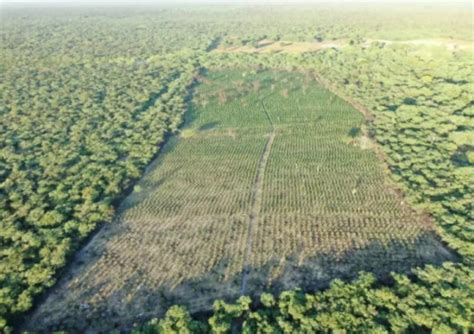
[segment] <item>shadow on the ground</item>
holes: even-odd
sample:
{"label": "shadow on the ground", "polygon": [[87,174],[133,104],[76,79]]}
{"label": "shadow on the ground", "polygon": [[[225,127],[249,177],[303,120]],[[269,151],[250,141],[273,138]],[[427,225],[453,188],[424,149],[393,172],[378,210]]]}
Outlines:
{"label": "shadow on the ground", "polygon": [[216,127],[219,123],[220,122],[211,122],[207,123],[203,125],[202,125],[198,128],[198,132],[199,130],[200,132],[210,130]]}
{"label": "shadow on the ground", "polygon": [[[163,315],[167,308],[174,304],[184,305],[192,312],[205,312],[211,309],[213,300],[217,298],[232,301],[238,297],[243,272],[236,272],[225,280],[224,273],[233,259],[215,254],[220,259],[213,268],[196,278],[184,281],[176,285],[166,283],[155,286],[152,272],[148,272],[143,264],[146,259],[146,255],[125,261],[108,251],[106,241],[92,251],[86,248],[76,259],[75,263],[26,325],[27,329],[45,332],[61,329],[81,333],[87,330],[91,332],[107,332],[113,329],[129,329],[132,324]],[[457,258],[443,247],[434,232],[426,231],[408,241],[394,240],[384,244],[375,240],[362,249],[351,248],[337,255],[333,250],[322,252],[313,252],[302,258],[300,250],[292,249],[285,251],[270,251],[265,256],[265,262],[260,266],[251,266],[248,283],[248,294],[255,297],[266,291],[275,293],[299,287],[307,291],[315,291],[327,287],[331,279],[338,278],[347,281],[355,278],[360,271],[372,272],[381,280],[387,279],[390,272],[409,273],[411,268],[428,264],[439,264],[445,261],[456,261]],[[96,279],[103,274],[103,268],[96,268],[95,264],[105,257],[113,264],[108,270],[106,279]],[[108,234],[115,239],[120,238],[130,232],[127,228],[114,228]],[[105,289],[110,293],[106,297],[98,298]],[[190,253],[190,261],[201,261]],[[74,289],[70,289],[71,284],[78,281]],[[177,252],[185,245],[177,245]],[[136,247],[132,243],[127,247]],[[183,267],[183,273],[188,269]]]}

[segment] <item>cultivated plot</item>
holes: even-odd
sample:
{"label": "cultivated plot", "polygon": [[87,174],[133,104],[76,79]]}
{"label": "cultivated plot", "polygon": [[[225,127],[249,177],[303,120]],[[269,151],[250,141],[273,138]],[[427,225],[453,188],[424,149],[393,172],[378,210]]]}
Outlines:
{"label": "cultivated plot", "polygon": [[440,262],[451,257],[436,238],[431,225],[406,206],[387,181],[380,162],[361,134],[362,116],[346,103],[318,85],[308,75],[282,72],[260,72],[235,70],[211,73],[199,87],[181,133],[169,141],[133,192],[121,205],[114,223],[103,228],[81,252],[61,281],[35,313],[29,325],[31,329],[52,329],[56,326],[63,328],[104,330],[161,314],[172,304],[184,304],[193,312],[209,310],[215,298],[233,299],[242,294],[258,294],[266,290],[276,291],[300,286],[307,289],[317,289],[334,277],[351,278],[360,270],[370,270],[382,275],[392,271],[405,271],[415,265]]}

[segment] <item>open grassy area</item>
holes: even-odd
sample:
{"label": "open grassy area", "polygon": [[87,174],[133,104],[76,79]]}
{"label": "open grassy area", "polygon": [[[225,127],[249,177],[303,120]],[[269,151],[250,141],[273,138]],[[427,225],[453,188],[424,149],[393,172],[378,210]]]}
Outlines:
{"label": "open grassy area", "polygon": [[411,267],[427,263],[438,263],[451,258],[435,236],[431,223],[405,205],[403,199],[388,182],[381,162],[370,148],[362,130],[363,116],[345,102],[320,86],[308,75],[298,73],[234,70],[214,72],[202,78],[180,134],[170,139],[130,196],[122,203],[114,223],[103,228],[77,256],[63,278],[34,313],[26,327],[33,329],[61,328],[106,330],[163,313],[171,304],[185,304],[192,312],[207,311],[215,298],[234,299],[241,294],[257,295],[266,290],[278,291],[295,287],[313,290],[326,285],[333,277],[352,278],[361,270],[371,271],[382,277],[391,271],[407,272]]}

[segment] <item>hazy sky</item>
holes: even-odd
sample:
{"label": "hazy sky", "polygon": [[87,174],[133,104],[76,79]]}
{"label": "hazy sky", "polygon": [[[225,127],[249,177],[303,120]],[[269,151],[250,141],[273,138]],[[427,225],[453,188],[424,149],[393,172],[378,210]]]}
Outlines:
{"label": "hazy sky", "polygon": [[127,3],[134,4],[152,4],[191,3],[217,3],[230,4],[234,3],[247,4],[255,4],[278,3],[284,4],[307,3],[341,3],[345,2],[350,3],[427,3],[457,3],[461,2],[470,4],[471,0],[154,0],[156,1],[150,0],[0,0],[0,3],[6,4],[9,3],[33,3],[37,4],[42,3],[80,4],[82,3],[107,4]]}

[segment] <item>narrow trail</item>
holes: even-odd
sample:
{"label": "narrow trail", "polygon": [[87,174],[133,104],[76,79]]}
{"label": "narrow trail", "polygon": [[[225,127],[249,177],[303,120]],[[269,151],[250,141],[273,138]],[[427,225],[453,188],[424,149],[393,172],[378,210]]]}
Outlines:
{"label": "narrow trail", "polygon": [[244,262],[240,295],[244,295],[246,292],[248,276],[250,272],[250,268],[249,259],[252,252],[253,236],[253,228],[260,214],[262,203],[263,186],[266,167],[271,150],[276,134],[275,127],[265,106],[262,99],[261,103],[271,128],[271,131],[263,151],[260,157],[255,180],[252,190],[252,205],[250,215],[250,219],[247,234],[248,236],[246,248],[244,256]]}

